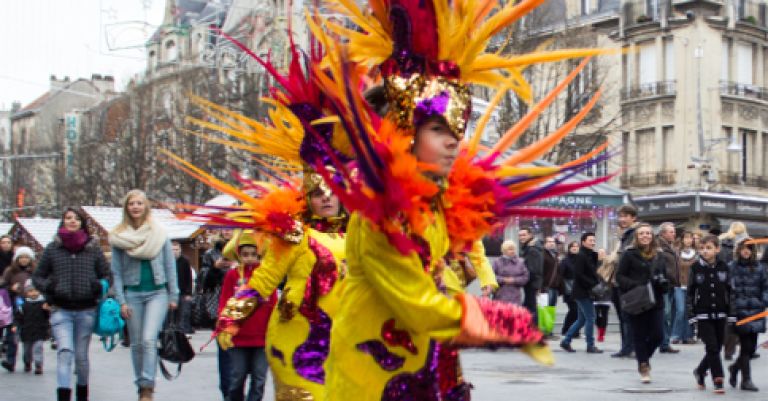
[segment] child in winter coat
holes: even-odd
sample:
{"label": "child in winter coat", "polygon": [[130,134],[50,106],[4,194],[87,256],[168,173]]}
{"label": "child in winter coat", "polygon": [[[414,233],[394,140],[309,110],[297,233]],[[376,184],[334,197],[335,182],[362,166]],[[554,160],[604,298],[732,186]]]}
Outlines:
{"label": "child in winter coat", "polygon": [[[265,340],[268,322],[277,299],[276,292],[268,297],[267,304],[257,309],[240,327],[231,337],[232,347],[227,350],[231,361],[231,375],[229,394],[229,401],[262,401],[268,366],[265,350]],[[248,230],[237,234],[224,249],[225,254],[232,245],[237,246],[235,258],[238,262],[238,267],[228,270],[223,281],[219,304],[219,314],[224,309],[228,302],[238,302],[232,296],[248,282],[252,274],[260,266],[260,258],[257,246],[257,239]],[[247,398],[244,393],[246,380],[250,375],[250,383]]]}
{"label": "child in winter coat", "polygon": [[34,287],[29,279],[25,285],[24,290],[25,298],[18,309],[16,317],[21,339],[23,346],[23,352],[24,372],[31,372],[33,361],[35,368],[34,373],[40,376],[43,372],[43,358],[44,342],[48,339],[50,330],[49,317],[50,319],[50,309],[41,293]]}
{"label": "child in winter coat", "polygon": [[[35,269],[35,256],[34,252],[31,248],[24,246],[20,246],[15,250],[12,263],[3,273],[2,280],[8,292],[12,306],[20,305],[24,297],[24,287],[26,282],[31,276]],[[14,322],[12,326],[6,330],[4,342],[6,346],[6,352],[5,359],[0,364],[4,368],[9,372],[14,372],[15,368],[18,348],[17,322]]]}
{"label": "child in winter coat", "polygon": [[687,295],[688,312],[698,323],[698,334],[705,344],[706,353],[700,364],[693,372],[700,390],[705,388],[705,378],[707,370],[711,371],[715,393],[725,393],[723,385],[724,375],[720,354],[723,344],[726,325],[730,310],[731,281],[728,267],[724,261],[717,256],[720,250],[720,246],[718,238],[712,235],[707,235],[701,239],[700,257],[691,267]]}
{"label": "child in winter coat", "polygon": [[[737,321],[764,311],[768,306],[768,276],[765,266],[757,262],[754,245],[747,245],[744,240],[736,244],[734,259],[729,266],[731,275],[732,285],[731,301],[733,313]],[[766,324],[765,319],[759,319],[739,326],[735,326],[732,331],[739,337],[740,347],[740,353],[735,363],[729,366],[729,381],[732,387],[736,387],[738,379],[738,372],[742,373],[741,389],[748,391],[759,391],[751,379],[750,359],[756,348],[758,334],[766,332]]]}

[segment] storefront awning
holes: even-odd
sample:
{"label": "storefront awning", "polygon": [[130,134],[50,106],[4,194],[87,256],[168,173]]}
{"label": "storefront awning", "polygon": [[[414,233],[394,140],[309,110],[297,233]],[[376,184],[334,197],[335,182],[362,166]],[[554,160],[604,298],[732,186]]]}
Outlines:
{"label": "storefront awning", "polygon": [[724,218],[764,221],[768,216],[768,199],[744,195],[703,192],[686,192],[688,193],[665,194],[644,196],[633,198],[638,210],[639,216],[644,219],[655,220],[661,218],[678,216],[689,217],[694,214],[707,214]]}

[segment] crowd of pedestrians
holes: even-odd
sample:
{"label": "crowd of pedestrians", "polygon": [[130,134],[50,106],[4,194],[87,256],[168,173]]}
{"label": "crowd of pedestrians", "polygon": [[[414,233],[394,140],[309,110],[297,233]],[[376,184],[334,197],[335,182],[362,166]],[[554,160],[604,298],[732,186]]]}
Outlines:
{"label": "crowd of pedestrians", "polygon": [[[651,360],[655,352],[678,354],[680,350],[672,346],[704,343],[704,356],[693,372],[697,386],[704,390],[709,374],[715,393],[724,393],[726,382],[745,391],[759,391],[752,380],[750,361],[756,357],[758,334],[767,331],[764,318],[737,327],[734,322],[764,311],[768,303],[768,251],[758,260],[758,249],[749,242],[750,238],[743,223],[735,221],[725,234],[687,231],[668,221],[655,227],[639,221],[635,207],[625,205],[618,209],[618,232],[613,250],[596,249],[597,236],[590,232],[582,234],[580,240],[560,245],[551,237],[543,237],[543,248],[529,227],[520,228],[519,237],[520,255],[513,240],[502,243],[502,255],[492,263],[500,286],[492,296],[497,299],[526,306],[533,312],[544,310],[536,302],[536,294],[548,293],[548,306],[555,306],[559,294],[568,308],[562,322],[560,348],[569,353],[578,352],[572,345],[573,340],[584,337],[586,354],[599,354],[603,352],[596,344],[605,340],[611,304],[619,320],[620,349],[611,357],[636,359],[641,382],[651,383]],[[721,354],[725,347],[725,360],[732,360],[738,346],[738,353],[733,363],[724,370]],[[556,250],[563,245],[562,257]]]}
{"label": "crowd of pedestrians", "polygon": [[[583,233],[578,241],[560,245],[553,237],[536,238],[531,228],[521,227],[518,241],[503,241],[500,256],[491,263],[499,286],[489,295],[496,300],[522,305],[536,314],[556,305],[560,296],[567,309],[560,332],[559,346],[568,353],[575,353],[574,340],[583,338],[586,354],[603,354],[598,344],[605,341],[611,305],[618,318],[620,348],[612,357],[636,359],[641,382],[651,382],[651,363],[654,352],[679,353],[673,346],[703,343],[703,359],[693,370],[696,385],[706,389],[708,375],[716,393],[724,392],[725,384],[756,392],[750,362],[756,355],[758,334],[767,331],[763,318],[738,327],[731,323],[763,311],[768,304],[767,254],[761,260],[742,223],[736,222],[729,232],[718,236],[681,230],[670,222],[654,226],[638,221],[635,209],[627,205],[619,209],[619,230],[613,250],[598,249],[596,233]],[[73,207],[64,211],[54,240],[39,256],[29,247],[14,244],[9,236],[0,237],[0,295],[7,294],[13,313],[2,330],[3,350],[2,368],[14,373],[19,352],[26,372],[43,375],[43,348],[48,339],[56,346],[57,400],[88,400],[89,346],[103,283],[111,287],[128,327],[132,364],[140,401],[153,400],[156,373],[158,335],[170,310],[181,309],[173,315],[183,333],[192,334],[196,328],[210,329],[217,314],[244,283],[248,282],[263,256],[259,240],[249,233],[221,230],[212,237],[211,247],[202,257],[199,275],[181,253],[181,244],[171,241],[159,225],[153,223],[148,198],[140,191],[131,191],[125,198],[122,221],[109,235],[111,263],[105,258],[98,241],[87,229],[84,215]],[[268,367],[265,343],[268,321],[278,298],[272,293],[268,307],[261,308],[240,329],[229,350],[218,349],[218,365],[221,394],[224,401],[262,400]],[[647,291],[654,302],[640,309],[628,299],[628,295]],[[207,317],[198,298],[216,295],[216,313]],[[733,336],[732,358],[726,351],[725,359],[734,362],[725,368],[720,354]],[[558,339],[550,325],[542,329],[549,339]]]}

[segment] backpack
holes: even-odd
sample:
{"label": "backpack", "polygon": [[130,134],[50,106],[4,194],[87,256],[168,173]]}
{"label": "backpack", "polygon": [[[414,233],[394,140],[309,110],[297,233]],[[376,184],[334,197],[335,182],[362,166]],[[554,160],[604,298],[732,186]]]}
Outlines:
{"label": "backpack", "polygon": [[11,301],[11,298],[6,288],[0,288],[0,328],[8,326],[13,323],[13,305]]}
{"label": "backpack", "polygon": [[121,341],[123,337],[123,329],[125,326],[125,322],[120,314],[120,304],[113,298],[107,296],[108,286],[107,280],[102,280],[102,298],[97,307],[97,315],[95,320],[94,333],[99,336],[106,351],[111,352],[116,346],[115,336],[117,335]]}

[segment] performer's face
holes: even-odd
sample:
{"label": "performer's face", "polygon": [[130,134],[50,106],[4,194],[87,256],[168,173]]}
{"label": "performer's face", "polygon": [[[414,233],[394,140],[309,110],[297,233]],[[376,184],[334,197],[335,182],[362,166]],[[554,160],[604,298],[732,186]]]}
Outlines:
{"label": "performer's face", "polygon": [[414,141],[413,152],[417,159],[421,162],[431,165],[435,170],[429,173],[439,177],[445,177],[449,174],[457,155],[459,142],[453,134],[446,123],[441,117],[429,120],[417,128]]}
{"label": "performer's face", "polygon": [[309,205],[312,210],[313,214],[323,218],[329,218],[339,215],[340,205],[338,197],[333,194],[326,194],[322,189],[318,189],[309,194]]}

